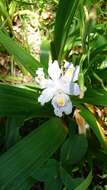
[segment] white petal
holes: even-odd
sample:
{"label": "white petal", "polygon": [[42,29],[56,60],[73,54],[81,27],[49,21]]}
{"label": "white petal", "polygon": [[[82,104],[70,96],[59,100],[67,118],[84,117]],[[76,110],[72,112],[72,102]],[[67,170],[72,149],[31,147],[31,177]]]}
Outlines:
{"label": "white petal", "polygon": [[54,108],[54,111],[55,115],[60,116],[58,117],[62,117],[63,112],[64,113],[68,115],[69,114],[72,112],[72,104],[70,100],[69,96],[63,93],[59,93],[57,94],[56,94],[52,100],[52,104]]}
{"label": "white petal", "polygon": [[45,77],[45,75],[43,69],[44,68],[39,68],[36,70],[36,74],[35,81],[39,86],[42,90],[43,89],[47,87],[48,81]]}
{"label": "white petal", "polygon": [[57,61],[52,62],[54,63],[49,63],[48,73],[51,79],[55,80],[59,79],[59,78],[61,74],[61,68],[60,70],[59,65]]}
{"label": "white petal", "polygon": [[39,103],[40,101],[41,105],[43,105],[48,102],[53,98],[54,93],[53,89],[49,88],[47,88],[43,90],[41,95],[39,96],[38,101]]}
{"label": "white petal", "polygon": [[71,81],[73,77],[74,68],[73,64],[69,64],[68,67],[66,67],[65,73],[63,77],[63,80],[67,82],[67,83]]}
{"label": "white petal", "polygon": [[72,83],[74,82],[67,80],[69,81],[65,81],[63,77],[61,77],[60,82],[60,88],[65,94],[70,95],[79,95],[80,93],[80,89],[78,84],[76,83]]}
{"label": "white petal", "polygon": [[62,117],[62,111],[61,111],[58,109],[54,109],[54,112],[56,116],[61,117]]}
{"label": "white petal", "polygon": [[69,82],[62,81],[62,83],[60,85],[61,90],[66,94],[70,95],[71,93],[70,84],[72,84],[68,81]]}
{"label": "white petal", "polygon": [[64,68],[67,69],[74,67],[73,66],[73,64],[66,61],[65,60]]}
{"label": "white petal", "polygon": [[80,95],[80,88],[78,84],[76,83],[71,83],[70,88],[70,94],[73,95],[77,96]]}
{"label": "white petal", "polygon": [[73,108],[72,103],[70,100],[66,103],[66,107],[64,109],[65,114],[68,115],[72,112],[72,106]]}
{"label": "white petal", "polygon": [[73,73],[72,81],[74,82],[78,80],[79,70],[80,72],[80,66],[76,66]]}
{"label": "white petal", "polygon": [[36,71],[36,75],[39,77],[44,77],[44,73],[43,68],[38,68]]}
{"label": "white petal", "polygon": [[35,81],[39,86],[41,89],[47,88],[48,86],[48,80],[44,78],[35,77]]}
{"label": "white petal", "polygon": [[52,102],[52,106],[53,104],[54,108],[59,108],[64,106],[65,104],[65,97],[68,96],[63,93],[63,92],[59,92],[53,97]]}

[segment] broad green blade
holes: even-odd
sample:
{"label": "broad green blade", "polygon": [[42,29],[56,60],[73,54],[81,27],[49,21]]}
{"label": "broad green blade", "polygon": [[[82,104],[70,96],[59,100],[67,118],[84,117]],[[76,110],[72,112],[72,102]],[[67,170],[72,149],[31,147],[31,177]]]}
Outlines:
{"label": "broad green blade", "polygon": [[0,42],[6,49],[9,53],[9,54],[14,55],[15,59],[23,66],[24,66],[29,73],[31,73],[31,75],[35,76],[35,71],[39,66],[40,68],[40,63],[33,57],[27,52],[26,51],[26,50],[18,45],[15,41],[16,40],[11,39],[8,35],[4,34],[0,29]]}
{"label": "broad green blade", "polygon": [[[36,180],[43,182],[49,182],[53,180],[59,179],[60,175],[59,174],[60,165],[58,161],[53,159],[49,159],[46,163],[41,166],[35,173],[35,176]],[[54,176],[57,176],[55,179]]]}
{"label": "broad green blade", "polygon": [[58,163],[59,162],[53,159],[49,159],[49,160],[44,166],[44,168],[41,168],[40,172],[39,173],[39,177],[42,177],[42,179],[45,179],[41,181],[45,181],[45,186],[44,190],[62,190],[62,187],[63,185],[60,178],[60,173],[59,168],[60,170],[60,164]]}
{"label": "broad green blade", "polygon": [[53,179],[53,180],[45,183],[45,189],[43,190],[51,190],[49,189],[54,190],[62,190],[62,183],[61,185],[60,180],[56,179]]}
{"label": "broad green blade", "polygon": [[1,82],[0,87],[0,116],[16,116],[37,117],[48,117],[52,116],[52,107],[47,105],[43,107],[43,106],[40,105],[40,103],[38,103],[38,95],[39,97],[38,91],[28,88],[25,87],[21,88],[8,85],[2,84]]}
{"label": "broad green blade", "polygon": [[76,164],[81,161],[84,157],[87,151],[88,145],[88,143],[86,137],[83,135],[73,135],[75,136],[71,136],[66,140],[61,149],[61,161],[63,164],[64,165],[71,166],[72,164]]}
{"label": "broad green blade", "polygon": [[[46,182],[46,190],[60,190],[63,184],[70,190],[72,190],[80,184],[83,180],[82,178],[75,178],[75,179],[71,177],[67,171],[63,168],[59,162],[53,159],[49,159],[47,163],[46,163],[36,171],[35,176],[36,174],[36,179],[39,181]],[[52,188],[51,186],[52,184]]]}
{"label": "broad green blade", "polygon": [[33,131],[33,132],[11,148],[5,153],[0,157],[0,189],[7,190],[7,189],[16,190],[16,188],[22,190],[29,190],[34,182],[34,178],[36,170],[46,161],[47,161],[50,156],[56,151],[63,142],[67,134],[66,128],[64,126],[61,120],[57,118],[52,118],[39,127],[38,129]]}
{"label": "broad green blade", "polygon": [[99,123],[93,114],[93,113],[90,112],[86,107],[79,105],[80,109],[80,113],[92,129],[100,143],[103,148],[106,149],[107,152],[107,138],[105,136]]}

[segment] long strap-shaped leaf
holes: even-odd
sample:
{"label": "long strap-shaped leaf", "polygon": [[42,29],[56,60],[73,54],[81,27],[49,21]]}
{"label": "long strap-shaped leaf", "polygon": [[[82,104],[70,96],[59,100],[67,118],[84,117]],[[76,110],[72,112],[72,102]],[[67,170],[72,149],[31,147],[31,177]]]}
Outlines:
{"label": "long strap-shaped leaf", "polygon": [[90,172],[86,178],[86,179],[83,180],[82,178],[77,178],[73,179],[67,172],[65,169],[61,168],[61,173],[62,171],[61,175],[62,181],[65,186],[66,186],[68,190],[87,190],[89,185],[91,184],[92,178],[92,171],[90,171]]}
{"label": "long strap-shaped leaf", "polygon": [[97,88],[97,90],[95,89],[91,89],[93,88],[88,87],[86,91],[86,93],[82,101],[88,103],[95,105],[107,106],[107,91],[106,91],[103,89]]}
{"label": "long strap-shaped leaf", "polygon": [[103,148],[107,151],[107,138],[105,137],[100,125],[94,115],[86,108],[84,107],[86,106],[79,105],[80,109],[80,113],[84,118],[88,124],[89,124],[96,136],[100,143]]}
{"label": "long strap-shaped leaf", "polygon": [[[77,105],[82,103],[86,103],[94,105],[103,106],[107,106],[107,90],[102,89],[100,88],[94,89],[90,87],[89,88],[88,86],[83,99],[78,99],[75,97],[71,97],[71,101],[75,102],[73,103]],[[104,70],[104,75],[105,75],[105,71]],[[107,76],[103,76],[105,77]]]}
{"label": "long strap-shaped leaf", "polygon": [[68,34],[70,26],[72,22],[72,20],[77,8],[77,6],[79,3],[79,1],[77,0],[60,0],[58,9],[56,17],[56,21],[54,35],[54,44],[56,55],[55,59],[58,59],[60,61],[63,51],[64,47]]}
{"label": "long strap-shaped leaf", "polygon": [[4,2],[6,2],[1,0],[0,1],[0,16],[1,14],[6,21],[6,23],[7,23],[10,30],[12,33],[12,22],[10,18],[10,16],[7,10],[6,5]]}
{"label": "long strap-shaped leaf", "polygon": [[4,155],[0,157],[0,189],[3,190],[11,189],[12,190],[27,190],[31,187],[34,180],[32,178],[32,174],[50,157],[59,147],[63,142],[66,136],[67,132],[61,120],[57,118],[52,118],[52,119],[43,124],[40,128],[34,131],[20,142],[18,143],[7,151]]}
{"label": "long strap-shaped leaf", "polygon": [[93,176],[92,175],[92,171],[90,171],[90,172],[86,178],[87,179],[83,179],[85,180],[76,188],[73,190],[83,190],[81,189],[87,190],[92,181]]}
{"label": "long strap-shaped leaf", "polygon": [[14,55],[15,59],[23,66],[26,68],[29,73],[34,76],[35,75],[35,71],[38,66],[40,67],[40,63],[33,57],[23,48],[18,45],[15,41],[5,34],[0,30],[0,42],[6,49],[10,54]]}
{"label": "long strap-shaped leaf", "polygon": [[38,101],[38,95],[39,95],[37,91],[36,90],[32,90],[28,88],[25,87],[21,88],[4,84],[1,83],[0,86],[0,116],[20,116],[33,117],[31,116],[40,117],[45,117],[52,116],[52,111],[51,107],[46,105],[47,106],[42,107]]}

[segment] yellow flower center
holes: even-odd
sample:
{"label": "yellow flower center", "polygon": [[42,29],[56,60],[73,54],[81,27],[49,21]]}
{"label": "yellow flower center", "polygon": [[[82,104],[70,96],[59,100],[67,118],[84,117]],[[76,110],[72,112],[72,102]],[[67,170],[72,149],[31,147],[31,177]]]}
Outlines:
{"label": "yellow flower center", "polygon": [[73,72],[73,68],[69,68],[66,72],[67,77],[68,76],[72,76]]}
{"label": "yellow flower center", "polygon": [[57,103],[58,105],[63,107],[65,104],[65,102],[64,97],[58,97],[57,99]]}

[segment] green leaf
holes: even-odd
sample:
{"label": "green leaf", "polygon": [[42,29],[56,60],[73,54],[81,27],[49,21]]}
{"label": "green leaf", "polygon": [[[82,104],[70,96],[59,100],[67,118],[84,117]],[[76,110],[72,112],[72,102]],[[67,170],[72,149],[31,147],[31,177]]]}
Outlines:
{"label": "green leaf", "polygon": [[50,45],[48,41],[46,40],[44,40],[41,45],[40,50],[40,63],[41,63],[47,72],[48,69],[49,55],[50,51]]}
{"label": "green leaf", "polygon": [[38,66],[40,67],[41,66],[39,62],[33,57],[23,48],[18,45],[15,41],[16,40],[11,39],[9,36],[5,34],[0,30],[0,42],[6,49],[9,53],[9,54],[14,55],[15,59],[23,66],[24,66],[29,73],[31,73],[31,75],[35,76],[35,71],[38,67]]}
{"label": "green leaf", "polygon": [[98,50],[98,52],[103,50],[103,49],[107,48],[107,42],[106,38],[102,35],[97,35],[95,39],[95,40],[92,41],[93,47],[92,51],[93,50],[96,51],[96,54]]}
{"label": "green leaf", "polygon": [[85,95],[85,96],[82,101],[86,103],[89,103],[95,105],[107,106],[107,91],[106,91],[102,89],[97,89],[97,90],[87,87],[87,89]]}
{"label": "green leaf", "polygon": [[100,53],[100,55],[103,54],[101,55],[105,54],[106,56],[107,46],[107,41],[103,36],[99,35],[98,35],[96,39],[92,41],[93,43],[93,49],[92,47],[90,55],[91,59],[91,62],[95,63],[94,62],[96,58]]}
{"label": "green leaf", "polygon": [[105,69],[100,69],[96,71],[97,75],[107,83],[107,68],[103,68]]}
{"label": "green leaf", "polygon": [[83,180],[82,178],[75,178],[75,179],[70,176],[70,175],[65,169],[61,167],[60,170],[60,171],[62,182],[65,186],[66,188],[67,186],[67,190],[74,190],[74,188],[75,188],[79,185],[80,185]]}
{"label": "green leaf", "polygon": [[24,122],[24,117],[8,117],[6,121],[5,132],[5,148],[7,149],[13,145],[18,141],[19,141],[20,137],[19,132],[19,128]]}
{"label": "green leaf", "polygon": [[75,164],[82,160],[82,159],[86,153],[88,145],[86,137],[83,135],[76,135],[72,136],[68,139],[67,140],[64,144],[61,150],[61,159],[62,163],[68,165]]}
{"label": "green leaf", "polygon": [[37,169],[35,176],[36,174],[36,179],[40,181],[44,181],[45,183],[45,189],[48,190],[60,190],[63,184],[69,189],[72,190],[76,187],[83,181],[82,178],[79,178],[73,179],[61,165],[59,162],[53,159],[51,159],[46,163],[38,170]]}
{"label": "green leaf", "polygon": [[53,180],[52,180],[48,182],[45,183],[45,190],[51,190],[49,189],[54,190],[62,190],[62,185],[60,181],[61,180],[55,179]]}
{"label": "green leaf", "polygon": [[3,17],[8,18],[9,16],[9,15],[6,9],[6,5],[4,4],[2,0],[0,0],[0,13],[2,13]]}
{"label": "green leaf", "polygon": [[107,151],[107,140],[102,130],[100,125],[97,120],[93,114],[93,113],[90,112],[85,106],[79,105],[80,109],[80,113],[86,121],[90,126],[91,127],[93,131],[100,143],[102,147],[106,149]]}
{"label": "green leaf", "polygon": [[54,59],[58,59],[60,62],[61,60],[64,48],[66,42],[70,27],[71,24],[75,13],[77,9],[79,2],[78,0],[60,0],[59,5],[57,12],[55,24],[54,39],[53,43],[52,44],[53,51],[55,51],[55,53],[53,53],[55,57],[54,58]]}
{"label": "green leaf", "polygon": [[58,178],[59,176],[59,165],[58,161],[57,161],[53,159],[49,159],[48,162],[43,165],[41,166],[43,167],[41,167],[35,172],[36,180],[41,181],[46,181],[47,182]]}
{"label": "green leaf", "polygon": [[12,0],[9,5],[9,14],[12,18],[13,17],[17,7],[17,2]]}
{"label": "green leaf", "polygon": [[59,161],[57,161],[53,159],[49,159],[47,163],[46,163],[36,171],[35,176],[36,176],[35,178],[36,180],[45,182],[45,189],[48,190],[60,190],[62,186],[62,183],[60,179],[60,175],[58,174],[60,174],[59,170],[60,166],[58,162]]}
{"label": "green leaf", "polygon": [[10,32],[12,32],[12,22],[10,18],[10,16],[7,10],[6,3],[1,0],[0,1],[0,16],[4,16],[3,17],[5,21],[5,24],[6,22],[9,28]]}
{"label": "green leaf", "polygon": [[79,186],[74,189],[75,190],[83,190],[81,189],[86,190],[87,190],[92,181],[93,176],[92,175],[92,171],[90,171],[89,175],[87,177]]}
{"label": "green leaf", "polygon": [[29,189],[34,181],[34,179],[36,171],[43,163],[47,161],[52,154],[56,151],[63,142],[67,134],[67,132],[61,120],[57,118],[53,118],[46,122],[37,129],[35,130],[30,134],[10,149],[0,157],[0,189],[3,190],[11,189],[12,190],[16,190],[16,188],[22,190],[29,190]]}
{"label": "green leaf", "polygon": [[2,84],[0,84],[0,116],[17,116],[36,117],[48,117],[52,116],[52,107],[47,105],[43,107],[38,103],[38,98],[39,94],[38,91],[34,90],[30,88],[27,88],[23,86],[23,88],[16,87],[8,85]]}

